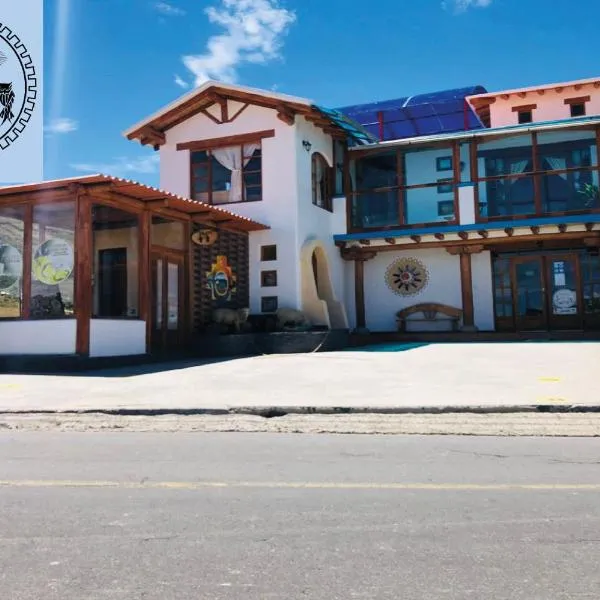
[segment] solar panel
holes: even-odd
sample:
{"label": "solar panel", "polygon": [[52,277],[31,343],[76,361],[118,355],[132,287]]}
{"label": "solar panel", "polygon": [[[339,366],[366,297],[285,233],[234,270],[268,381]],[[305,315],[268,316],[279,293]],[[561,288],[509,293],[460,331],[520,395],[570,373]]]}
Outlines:
{"label": "solar panel", "polygon": [[484,93],[488,90],[480,86],[472,86],[365,104],[341,108],[333,112],[339,112],[358,124],[364,130],[379,141],[383,141],[428,135],[433,135],[485,128],[466,100],[466,96]]}

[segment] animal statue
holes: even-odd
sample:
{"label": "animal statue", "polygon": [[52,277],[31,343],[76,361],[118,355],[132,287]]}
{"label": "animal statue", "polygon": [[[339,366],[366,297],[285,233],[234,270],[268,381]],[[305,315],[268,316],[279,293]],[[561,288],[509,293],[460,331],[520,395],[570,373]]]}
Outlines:
{"label": "animal statue", "polygon": [[220,326],[227,326],[228,328],[233,327],[235,331],[239,333],[242,327],[246,322],[250,312],[249,308],[234,309],[226,308],[213,309],[212,316],[212,322]]}
{"label": "animal statue", "polygon": [[277,325],[278,329],[283,330],[306,330],[310,327],[310,323],[302,311],[290,308],[280,308],[276,311]]}

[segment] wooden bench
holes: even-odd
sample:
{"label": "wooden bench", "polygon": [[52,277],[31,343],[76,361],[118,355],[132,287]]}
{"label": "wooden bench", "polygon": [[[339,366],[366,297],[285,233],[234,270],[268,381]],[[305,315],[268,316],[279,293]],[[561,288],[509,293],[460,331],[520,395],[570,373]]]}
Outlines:
{"label": "wooden bench", "polygon": [[401,310],[396,313],[396,320],[399,332],[406,332],[407,318],[412,315],[422,313],[422,318],[412,318],[408,320],[412,323],[417,322],[424,322],[431,323],[441,321],[451,321],[452,331],[457,331],[460,322],[462,318],[462,310],[451,306],[437,303],[422,303],[413,305]]}

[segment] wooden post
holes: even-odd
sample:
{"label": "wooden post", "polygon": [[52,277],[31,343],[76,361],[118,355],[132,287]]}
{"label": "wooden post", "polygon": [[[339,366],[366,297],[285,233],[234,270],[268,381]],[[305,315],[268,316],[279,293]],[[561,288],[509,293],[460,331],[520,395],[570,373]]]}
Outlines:
{"label": "wooden post", "polygon": [[143,211],[139,218],[139,295],[139,318],[145,321],[146,325],[146,352],[150,351],[151,313],[151,284],[150,261],[151,229],[152,214],[148,211]]}
{"label": "wooden post", "polygon": [[346,260],[354,260],[355,288],[355,303],[356,325],[355,329],[358,331],[362,330],[366,332],[366,318],[364,288],[364,263],[377,255],[377,252],[373,250],[368,251],[355,248],[342,249],[342,257]]}
{"label": "wooden post", "polygon": [[461,290],[462,297],[463,319],[463,328],[467,330],[473,330],[475,326],[474,323],[474,306],[473,295],[472,272],[471,253],[467,251],[460,253]]}
{"label": "wooden post", "polygon": [[76,353],[81,356],[88,356],[90,348],[90,323],[92,312],[92,280],[93,258],[92,222],[91,199],[78,190],[76,198],[76,253],[75,308],[77,330],[76,335]]}
{"label": "wooden post", "polygon": [[22,295],[23,301],[21,318],[26,319],[30,318],[31,297],[32,277],[32,248],[33,226],[33,214],[34,208],[31,203],[25,206],[24,230],[23,263]]}
{"label": "wooden post", "polygon": [[357,257],[354,261],[355,283],[355,301],[356,323],[356,330],[366,329],[366,318],[364,292],[364,261],[361,257]]}

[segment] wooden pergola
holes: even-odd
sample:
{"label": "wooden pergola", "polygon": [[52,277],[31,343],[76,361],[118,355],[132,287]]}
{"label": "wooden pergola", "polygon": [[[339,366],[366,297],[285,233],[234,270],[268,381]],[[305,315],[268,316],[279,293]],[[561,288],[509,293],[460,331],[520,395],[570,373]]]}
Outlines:
{"label": "wooden pergola", "polygon": [[27,266],[32,264],[32,227],[34,206],[74,201],[75,209],[74,257],[75,288],[74,292],[75,316],[77,324],[76,353],[82,356],[89,356],[90,340],[90,324],[92,316],[93,242],[93,218],[92,207],[98,205],[120,209],[138,217],[139,229],[139,262],[138,297],[139,301],[138,318],[146,322],[146,347],[149,347],[151,320],[151,237],[152,217],[156,216],[182,223],[184,234],[181,253],[185,261],[185,297],[190,298],[192,293],[193,265],[192,229],[196,223],[203,229],[229,232],[245,236],[250,232],[268,229],[265,225],[215,206],[186,198],[132,181],[100,174],[74,178],[0,188],[0,209],[18,207],[24,215],[23,274],[23,297],[21,319],[30,319],[32,272]]}

